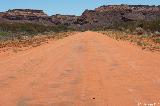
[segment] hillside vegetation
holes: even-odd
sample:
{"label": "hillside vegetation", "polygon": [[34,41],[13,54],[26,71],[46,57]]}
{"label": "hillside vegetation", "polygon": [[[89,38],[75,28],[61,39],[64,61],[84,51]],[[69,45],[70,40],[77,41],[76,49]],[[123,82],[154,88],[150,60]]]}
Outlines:
{"label": "hillside vegetation", "polygon": [[5,23],[0,23],[0,40],[3,41],[9,40],[22,39],[26,37],[32,37],[39,34],[44,34],[48,32],[52,32],[56,33],[63,32],[71,31],[73,29],[66,27],[68,26],[61,25],[51,26],[47,26],[38,24],[30,23],[11,23],[13,24]]}

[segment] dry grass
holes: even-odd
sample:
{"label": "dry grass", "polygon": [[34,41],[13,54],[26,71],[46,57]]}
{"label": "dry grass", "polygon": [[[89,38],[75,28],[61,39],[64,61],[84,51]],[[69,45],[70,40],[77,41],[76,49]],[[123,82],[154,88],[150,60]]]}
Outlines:
{"label": "dry grass", "polygon": [[99,31],[99,33],[101,33],[110,37],[117,40],[124,40],[129,41],[137,45],[142,47],[142,49],[145,49],[153,51],[160,51],[160,36],[156,36],[140,35],[134,35],[128,34],[124,32],[118,31]]}
{"label": "dry grass", "polygon": [[[77,32],[63,32],[59,33],[50,33],[43,35],[39,35],[35,36],[32,38],[27,38],[22,40],[18,40],[10,41],[0,42],[0,52],[3,52],[1,51],[5,52],[5,51],[9,49],[7,48],[12,48],[13,50],[13,51],[17,52],[17,50],[20,51],[20,48],[30,48],[39,46],[43,44],[48,43],[49,40],[56,40],[61,39],[65,37],[70,36],[76,33]],[[4,49],[5,48],[7,49]]]}

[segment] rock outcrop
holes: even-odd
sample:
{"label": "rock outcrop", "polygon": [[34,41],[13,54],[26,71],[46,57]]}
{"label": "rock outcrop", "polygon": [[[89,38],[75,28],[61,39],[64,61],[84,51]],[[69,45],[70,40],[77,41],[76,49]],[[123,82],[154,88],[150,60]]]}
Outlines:
{"label": "rock outcrop", "polygon": [[113,11],[113,12],[117,11],[116,12],[121,14],[123,18],[124,17],[127,18],[131,20],[146,20],[148,21],[160,18],[160,6],[154,6],[156,5],[151,6],[147,5],[110,5],[108,6],[102,6],[98,8],[95,9],[96,12],[109,12]]}
{"label": "rock outcrop", "polygon": [[6,14],[4,12],[0,12],[0,18],[4,16]]}
{"label": "rock outcrop", "polygon": [[51,19],[48,15],[43,12],[43,10],[39,10],[27,9],[12,9],[14,10],[9,10],[0,14],[3,14],[1,15],[0,16],[1,19],[0,22],[7,22],[12,23],[16,22],[21,23],[35,23],[40,24],[51,25],[52,23],[51,24]]}
{"label": "rock outcrop", "polygon": [[127,5],[121,4],[123,5],[112,5],[102,6],[97,8],[93,10],[85,10],[82,14],[81,16],[68,15],[64,15],[56,14],[58,15],[49,16],[46,14],[41,10],[21,9],[8,10],[7,12],[1,12],[0,15],[0,19],[6,20],[10,22],[28,22],[49,25],[63,25],[70,26],[74,28],[81,29],[90,29],[98,27],[107,27],[111,26],[116,23],[125,22],[123,23],[133,21],[133,22],[142,21],[147,21],[160,20],[160,6],[139,5]]}
{"label": "rock outcrop", "polygon": [[78,16],[72,15],[63,15],[58,14],[51,16],[52,20],[52,23],[57,25],[60,24],[67,25],[71,25],[75,24],[75,23],[78,18]]}
{"label": "rock outcrop", "polygon": [[12,9],[14,10],[9,10],[5,12],[1,12],[0,15],[1,21],[3,18],[3,22],[5,20],[7,22],[11,22],[26,23],[35,23],[39,24],[52,25],[57,25],[61,24],[66,25],[70,25],[74,24],[78,17],[79,16],[69,15],[64,15],[56,14],[58,15],[49,16],[42,11],[44,10],[40,10],[24,9]]}
{"label": "rock outcrop", "polygon": [[81,21],[82,20],[80,24],[84,26],[85,27],[91,28],[99,26],[103,27],[106,26],[111,26],[115,23],[124,22],[133,21],[137,22],[138,21],[147,21],[160,20],[160,6],[156,6],[140,5],[110,5],[106,6],[102,6],[97,8],[93,10],[85,10],[81,17]]}
{"label": "rock outcrop", "polygon": [[4,18],[11,20],[33,20],[39,18],[47,17],[47,13],[46,15],[42,10],[38,10],[24,9],[15,9],[13,10],[8,10],[3,17]]}

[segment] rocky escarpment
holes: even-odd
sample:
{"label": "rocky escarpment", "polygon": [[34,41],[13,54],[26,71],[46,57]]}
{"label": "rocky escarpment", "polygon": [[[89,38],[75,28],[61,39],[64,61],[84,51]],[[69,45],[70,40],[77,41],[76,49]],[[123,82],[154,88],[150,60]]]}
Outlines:
{"label": "rocky escarpment", "polygon": [[5,12],[1,13],[0,18],[1,18],[0,22],[7,22],[12,23],[16,22],[21,23],[34,23],[43,24],[47,24],[45,25],[51,24],[50,20],[52,20],[48,17],[49,16],[42,11],[44,10],[40,10],[26,9],[12,9],[14,10],[9,10]]}
{"label": "rocky escarpment", "polygon": [[4,16],[6,14],[4,12],[0,12],[0,18]]}
{"label": "rocky escarpment", "polygon": [[14,10],[9,10],[5,12],[1,12],[0,15],[1,20],[0,21],[1,22],[2,19],[4,23],[5,22],[10,22],[14,23],[12,22],[25,23],[35,23],[39,24],[52,25],[57,25],[61,24],[66,25],[73,25],[77,19],[78,17],[79,16],[69,15],[62,15],[58,14],[50,16],[49,16],[42,11],[44,10],[40,10],[24,9],[12,9]]}
{"label": "rocky escarpment", "polygon": [[146,21],[154,20],[160,18],[160,6],[156,6],[152,5],[154,6],[144,5],[110,5],[106,6],[102,6],[98,8],[95,9],[96,12],[103,12],[101,13],[106,12],[106,13],[109,12],[116,12],[120,14],[121,14],[121,16],[130,20],[148,20]]}
{"label": "rocky escarpment", "polygon": [[130,22],[147,21],[160,20],[160,6],[139,5],[138,5],[108,5],[106,6],[102,6],[97,8],[93,10],[85,10],[82,14],[81,16],[68,15],[64,15],[56,14],[58,15],[49,16],[46,14],[41,10],[21,9],[8,10],[8,11],[0,13],[0,23],[1,21],[2,20],[8,22],[28,22],[41,24],[50,25],[63,25],[70,26],[77,29],[90,29],[98,27],[109,27],[116,23],[119,23],[124,22],[122,23]]}
{"label": "rocky escarpment", "polygon": [[156,6],[140,5],[108,5],[106,6],[102,6],[97,8],[93,10],[85,10],[81,17],[80,16],[81,22],[82,27],[87,28],[91,28],[100,26],[101,27],[111,26],[116,23],[125,22],[123,23],[132,21],[136,22],[141,21],[147,21],[160,20],[160,6]]}
{"label": "rocky escarpment", "polygon": [[58,24],[69,25],[74,25],[77,20],[79,17],[74,15],[63,15],[58,14],[51,16],[52,20],[52,23],[58,25]]}
{"label": "rocky escarpment", "polygon": [[24,9],[16,9],[12,10],[8,10],[5,14],[4,16],[3,14],[3,18],[5,18],[11,20],[33,20],[38,18],[47,17],[47,13],[46,15],[42,10],[38,10]]}

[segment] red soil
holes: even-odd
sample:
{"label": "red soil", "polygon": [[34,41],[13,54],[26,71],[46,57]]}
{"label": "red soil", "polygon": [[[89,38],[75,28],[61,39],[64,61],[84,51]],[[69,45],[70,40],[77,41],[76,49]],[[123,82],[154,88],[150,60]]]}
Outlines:
{"label": "red soil", "polygon": [[6,52],[0,54],[0,106],[139,106],[144,106],[145,102],[149,106],[148,104],[156,103],[156,106],[160,105],[160,83],[160,52],[155,52],[153,53],[148,51],[144,51],[138,47],[122,41],[117,41],[113,39],[100,35],[102,34],[91,32],[84,32],[56,41],[52,41],[46,44],[24,51],[20,51],[16,53]]}

